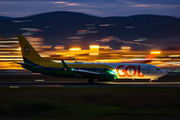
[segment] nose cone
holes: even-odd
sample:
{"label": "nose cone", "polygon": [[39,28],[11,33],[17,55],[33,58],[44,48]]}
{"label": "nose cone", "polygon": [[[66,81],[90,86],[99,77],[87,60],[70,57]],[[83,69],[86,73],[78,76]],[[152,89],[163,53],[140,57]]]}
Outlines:
{"label": "nose cone", "polygon": [[168,73],[167,72],[162,70],[161,72],[162,76],[164,76]]}

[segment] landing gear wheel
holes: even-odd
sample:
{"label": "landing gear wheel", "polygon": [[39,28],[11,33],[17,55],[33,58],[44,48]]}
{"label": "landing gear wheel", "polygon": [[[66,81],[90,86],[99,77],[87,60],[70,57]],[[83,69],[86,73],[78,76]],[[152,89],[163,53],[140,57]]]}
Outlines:
{"label": "landing gear wheel", "polygon": [[152,80],[149,80],[149,83],[152,83]]}
{"label": "landing gear wheel", "polygon": [[94,80],[92,78],[88,80],[89,85],[90,84],[94,83]]}

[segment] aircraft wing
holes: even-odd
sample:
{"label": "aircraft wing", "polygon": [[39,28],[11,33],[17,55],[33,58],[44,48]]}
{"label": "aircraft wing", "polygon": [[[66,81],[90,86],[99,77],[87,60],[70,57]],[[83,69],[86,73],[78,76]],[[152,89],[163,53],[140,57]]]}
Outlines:
{"label": "aircraft wing", "polygon": [[72,70],[74,71],[78,74],[75,76],[81,78],[86,77],[95,77],[100,75],[102,73],[94,72],[85,70],[77,69]]}
{"label": "aircraft wing", "polygon": [[[101,73],[90,71],[79,69],[73,69],[73,71],[74,71],[78,74],[75,76],[81,78],[86,77],[95,77],[100,75]],[[65,60],[61,59],[63,65],[66,71],[67,70],[71,70],[64,61]]]}

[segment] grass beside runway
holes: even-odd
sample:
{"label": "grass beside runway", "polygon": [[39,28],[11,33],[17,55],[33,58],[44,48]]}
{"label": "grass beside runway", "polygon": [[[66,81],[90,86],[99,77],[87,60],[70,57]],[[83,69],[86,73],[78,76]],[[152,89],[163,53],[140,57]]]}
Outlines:
{"label": "grass beside runway", "polygon": [[154,120],[159,119],[176,119],[180,117],[180,88],[16,88],[12,89],[8,88],[0,88],[0,120],[9,120],[13,119],[24,120],[24,119],[28,120],[35,119],[39,120],[66,119],[106,119],[134,119],[143,118],[147,120],[154,119]]}

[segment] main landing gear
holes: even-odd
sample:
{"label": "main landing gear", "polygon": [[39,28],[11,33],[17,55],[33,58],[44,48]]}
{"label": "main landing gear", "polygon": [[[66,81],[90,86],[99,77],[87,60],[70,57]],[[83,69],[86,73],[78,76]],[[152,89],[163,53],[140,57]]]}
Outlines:
{"label": "main landing gear", "polygon": [[152,83],[152,80],[149,80],[149,83]]}
{"label": "main landing gear", "polygon": [[94,79],[92,78],[91,77],[88,81],[89,84],[93,84],[94,83]]}
{"label": "main landing gear", "polygon": [[149,83],[152,83],[153,80],[158,80],[158,78],[153,78],[149,80]]}

